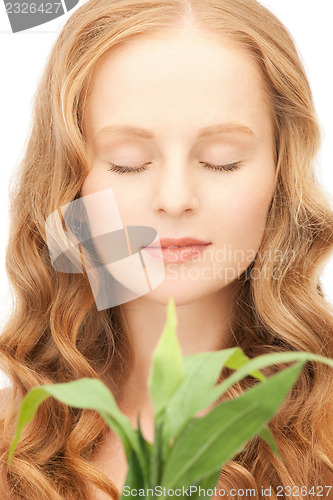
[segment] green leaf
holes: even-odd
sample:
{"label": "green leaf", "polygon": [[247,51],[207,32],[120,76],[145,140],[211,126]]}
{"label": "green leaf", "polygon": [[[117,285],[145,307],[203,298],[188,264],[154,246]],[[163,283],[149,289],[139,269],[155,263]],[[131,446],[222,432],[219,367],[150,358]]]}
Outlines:
{"label": "green leaf", "polygon": [[300,361],[306,362],[310,360],[322,362],[332,367],[333,367],[333,359],[307,352],[297,351],[291,351],[287,352],[267,354],[259,356],[251,360],[232,374],[225,380],[213,389],[215,401],[222,396],[231,386],[256,370],[262,368],[280,363],[295,361],[299,360]]}
{"label": "green leaf", "polygon": [[160,485],[160,481],[162,473],[163,468],[162,449],[162,428],[163,422],[159,418],[155,424],[155,436],[151,451],[150,462],[150,472],[149,477],[150,483],[150,487],[154,487]]}
{"label": "green leaf", "polygon": [[[197,487],[196,495],[192,494],[190,499],[197,500],[201,498],[207,498],[207,493],[206,495],[207,490],[213,489],[217,486],[220,474],[220,471],[218,470],[211,475],[207,477],[199,482],[197,482],[193,483],[193,486]],[[200,488],[202,488],[201,492]],[[211,496],[208,497],[211,498]]]}
{"label": "green leaf", "polygon": [[145,457],[145,461],[147,465],[147,473],[149,469],[150,453],[151,455],[152,444],[145,439],[141,431],[140,422],[140,414],[138,413],[137,421],[137,425],[138,429],[137,431],[139,440],[139,444],[142,451],[143,456]]}
{"label": "green leaf", "polygon": [[170,398],[165,409],[163,436],[163,441],[168,442],[171,437],[176,437],[178,433],[187,422],[197,413],[208,406],[216,400],[215,395],[212,390],[226,362],[233,354],[236,348],[217,351],[200,353],[183,358],[184,370],[184,378]]}
{"label": "green leaf", "polygon": [[[224,365],[231,369],[236,370],[247,364],[250,360],[245,354],[241,348],[236,348],[233,353]],[[253,371],[248,374],[262,381],[267,379],[266,378],[259,370],[255,370]]]}
{"label": "green leaf", "polygon": [[[129,490],[135,489],[139,489],[144,488],[145,482],[137,455],[133,449],[132,450],[128,464],[129,467],[126,479],[125,486],[127,486]],[[127,498],[128,495],[124,495],[124,491],[120,498]]]}
{"label": "green leaf", "polygon": [[294,383],[304,364],[304,361],[284,370],[251,388],[238,398],[222,402],[207,415],[198,419],[193,419],[182,435],[178,438],[173,447],[165,467],[162,483],[166,488],[172,488],[191,485],[194,481],[206,478],[216,472],[242,448],[246,442],[260,432],[267,421],[271,419],[276,412]]}
{"label": "green leaf", "polygon": [[182,355],[176,332],[177,321],[175,309],[174,298],[170,296],[167,309],[167,321],[152,358],[152,369],[149,378],[149,391],[152,398],[155,418],[158,418],[165,408],[170,397],[183,378],[184,374]]}
{"label": "green leaf", "polygon": [[[150,487],[148,478],[149,474],[149,464],[151,445],[148,441],[147,442],[141,432],[140,421],[140,416],[138,413],[137,420],[137,432],[141,451],[144,458],[144,469],[142,469],[142,464],[138,459],[137,453],[132,448],[130,459],[128,463],[129,467],[126,479],[125,485],[130,489],[144,489]],[[122,499],[129,495],[122,494],[120,498]]]}
{"label": "green leaf", "polygon": [[41,388],[35,388],[29,392],[23,400],[20,409],[18,417],[16,433],[10,447],[9,453],[8,464],[9,467],[13,454],[17,445],[19,441],[24,427],[28,422],[32,420],[39,406],[43,401],[49,397],[47,393]]}
{"label": "green leaf", "polygon": [[9,457],[9,464],[19,439],[24,426],[33,418],[40,404],[46,399],[51,396],[70,406],[78,408],[88,408],[98,411],[110,427],[114,429],[121,439],[125,449],[127,460],[129,460],[131,455],[131,449],[134,448],[143,466],[143,459],[138,441],[138,437],[134,430],[128,417],[121,413],[112,394],[106,386],[99,379],[86,378],[82,378],[71,382],[59,384],[44,385],[34,388],[27,393],[21,405],[19,413],[16,434],[10,448]]}
{"label": "green leaf", "polygon": [[283,460],[282,456],[280,454],[276,443],[273,435],[267,425],[258,433],[263,440],[267,442],[273,452],[282,460]]}
{"label": "green leaf", "polygon": [[[195,414],[204,409],[216,401],[216,392],[214,387],[221,373],[223,366],[235,369],[248,363],[250,360],[238,346],[230,349],[200,353],[194,355],[188,356],[183,359],[185,374],[184,379],[172,395],[166,407],[163,434],[163,456],[166,457],[169,443],[171,438],[176,438],[184,427]],[[257,369],[251,375],[262,380],[266,378]]]}

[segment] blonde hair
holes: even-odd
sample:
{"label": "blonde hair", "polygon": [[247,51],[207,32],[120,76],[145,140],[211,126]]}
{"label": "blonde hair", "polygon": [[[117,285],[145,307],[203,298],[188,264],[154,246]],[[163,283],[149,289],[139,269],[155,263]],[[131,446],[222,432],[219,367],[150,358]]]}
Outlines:
{"label": "blonde hair", "polygon": [[[314,160],[320,144],[320,131],[307,78],[290,34],[271,12],[254,0],[90,0],[77,10],[67,22],[53,48],[35,96],[32,128],[23,161],[11,194],[11,231],[7,250],[6,267],[15,295],[15,307],[0,338],[0,363],[13,383],[14,392],[5,416],[0,422],[0,490],[5,498],[87,500],[91,482],[116,499],[118,490],[107,477],[92,465],[91,460],[109,428],[94,411],[69,408],[52,398],[44,402],[33,421],[27,426],[9,468],[6,464],[9,446],[14,434],[18,408],[25,394],[35,385],[64,382],[86,376],[98,378],[116,392],[118,380],[126,378],[132,360],[128,340],[122,328],[121,307],[97,312],[86,275],[56,273],[51,264],[46,244],[45,221],[50,213],[78,196],[87,171],[87,157],[82,125],[84,106],[93,69],[102,56],[115,47],[138,36],[191,26],[209,33],[221,34],[240,44],[259,65],[271,109],[275,135],[276,189],[269,211],[264,235],[259,252],[249,268],[238,278],[239,288],[235,298],[233,334],[236,343],[251,357],[270,352],[290,350],[304,350],[333,358],[333,311],[322,291],[319,274],[332,251],[333,215],[327,194],[319,184],[314,173]],[[274,455],[265,441],[257,437],[222,469],[218,486],[222,488],[255,488],[257,498],[263,498],[260,488],[272,486],[272,499],[278,500],[276,487],[320,486],[326,468],[333,471],[333,432],[330,420],[333,408],[332,373],[326,365],[308,361],[293,389],[270,425],[284,460]],[[248,377],[229,391],[228,397],[234,397],[252,384]],[[284,257],[277,263],[270,258],[270,249],[278,249]],[[278,369],[273,366],[264,373],[269,375]],[[279,279],[274,278],[278,269]]]}

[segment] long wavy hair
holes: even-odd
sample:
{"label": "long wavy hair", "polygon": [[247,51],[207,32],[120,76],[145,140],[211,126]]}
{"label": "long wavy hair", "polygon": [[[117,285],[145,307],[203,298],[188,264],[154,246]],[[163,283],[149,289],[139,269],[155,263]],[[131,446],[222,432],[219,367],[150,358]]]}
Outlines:
{"label": "long wavy hair", "polygon": [[[95,377],[107,384],[116,395],[120,380],[125,380],[133,360],[120,306],[101,311],[97,310],[86,275],[57,273],[52,267],[46,243],[45,222],[50,213],[78,196],[88,168],[86,147],[82,127],[83,112],[93,69],[102,56],[115,47],[136,37],[190,25],[205,32],[229,37],[255,60],[261,73],[271,110],[275,140],[276,188],[269,210],[260,250],[248,269],[237,278],[239,285],[234,304],[233,338],[249,357],[290,350],[311,352],[333,358],[333,311],[322,290],[320,273],[331,254],[333,245],[333,214],[328,193],[323,190],[315,175],[315,159],[320,143],[320,130],[307,77],[290,34],[272,13],[255,0],[89,0],[70,17],[54,45],[34,98],[33,121],[24,157],[11,188],[11,221],[6,266],[15,299],[13,309],[0,338],[0,363],[13,385],[13,392],[0,423],[0,491],[6,500],[22,498],[26,500],[47,499],[88,500],[92,483],[113,498],[120,494],[111,480],[91,463],[108,430],[106,423],[95,411],[70,408],[51,397],[45,401],[25,430],[9,468],[7,464],[9,446],[15,431],[18,408],[27,391],[38,385],[65,382],[82,377]],[[288,397],[269,424],[283,458],[278,458],[261,437],[256,437],[222,469],[218,486],[228,491],[232,488],[255,488],[257,498],[264,498],[261,488],[273,487],[271,499],[286,498],[286,487],[304,486],[309,493],[311,486],[322,485],[325,471],[333,471],[333,429],[331,423],[333,404],[333,374],[327,365],[308,361]],[[227,397],[236,397],[255,382],[248,376],[229,390]],[[283,256],[278,261],[271,258],[272,248]],[[268,377],[283,365],[264,369]],[[282,496],[276,497],[280,485]],[[230,374],[225,368],[222,376]]]}

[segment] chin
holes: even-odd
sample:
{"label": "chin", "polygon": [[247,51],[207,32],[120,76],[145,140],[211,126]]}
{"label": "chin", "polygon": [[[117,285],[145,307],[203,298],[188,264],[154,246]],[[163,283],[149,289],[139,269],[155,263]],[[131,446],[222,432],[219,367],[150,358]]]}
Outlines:
{"label": "chin", "polygon": [[173,297],[176,306],[185,305],[201,299],[210,294],[215,292],[215,290],[205,289],[202,282],[195,280],[191,280],[179,282],[179,280],[169,281],[171,280],[165,280],[162,284],[150,292],[144,295],[142,298],[162,305],[167,306],[170,297]]}

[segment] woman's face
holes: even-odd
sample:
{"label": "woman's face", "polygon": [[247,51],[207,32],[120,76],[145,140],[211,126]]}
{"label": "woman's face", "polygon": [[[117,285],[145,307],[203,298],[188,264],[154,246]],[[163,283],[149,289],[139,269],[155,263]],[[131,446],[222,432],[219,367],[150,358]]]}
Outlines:
{"label": "woman's face", "polygon": [[[263,235],[267,213],[274,191],[273,130],[259,71],[255,63],[246,52],[219,37],[187,28],[162,35],[137,38],[105,55],[95,70],[86,104],[84,118],[84,131],[87,143],[89,171],[81,190],[83,196],[108,188],[112,188],[124,226],[151,226],[157,230],[159,238],[179,238],[188,236],[212,243],[201,253],[196,255],[194,259],[179,263],[165,263],[165,280],[148,295],[163,302],[171,295],[180,300],[190,300],[225,289],[249,266],[259,248]],[[229,169],[212,170],[208,164],[224,166],[236,164]],[[111,164],[131,168],[131,172],[120,173]]]}

